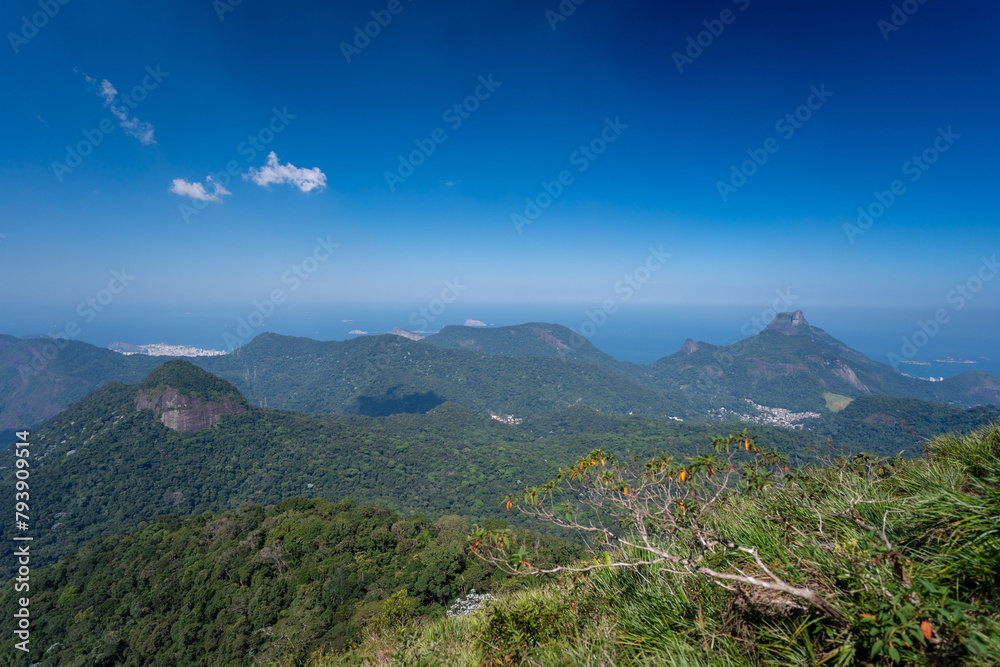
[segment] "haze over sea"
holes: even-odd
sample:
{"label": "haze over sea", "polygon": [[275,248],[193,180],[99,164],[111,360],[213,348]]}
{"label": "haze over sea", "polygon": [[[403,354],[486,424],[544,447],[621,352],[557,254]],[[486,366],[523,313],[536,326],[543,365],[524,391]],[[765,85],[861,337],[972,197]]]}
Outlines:
{"label": "haze over sea", "polygon": [[[927,365],[900,364],[898,370],[916,377],[950,377],[974,368],[1000,375],[1000,354],[994,333],[1000,329],[1000,310],[969,307],[947,313],[950,318],[923,346],[920,324],[933,319],[934,309],[815,307],[802,307],[808,322],[879,362],[889,363],[889,354],[931,363]],[[394,327],[430,332],[474,318],[494,327],[536,321],[560,324],[587,335],[591,330],[587,313],[596,313],[600,306],[464,304],[456,301],[432,320],[418,312],[429,304],[369,305],[357,304],[281,304],[246,340],[264,331],[319,340],[343,340],[354,337],[348,332],[357,330],[373,334],[390,333]],[[135,344],[163,343],[229,351],[224,334],[236,335],[241,318],[245,322],[254,311],[252,304],[185,305],[148,307],[127,304],[101,312],[89,322],[72,308],[40,307],[20,309],[18,321],[5,324],[0,332],[17,336],[60,333],[73,321],[82,331],[75,339],[105,348],[114,340]],[[620,360],[648,363],[677,351],[687,338],[725,346],[758,332],[774,314],[769,305],[761,310],[746,306],[681,306],[624,304],[588,337],[597,348]],[[916,354],[908,358],[903,348],[903,337],[916,343]],[[934,362],[947,357],[977,362],[972,364]],[[795,304],[780,310],[796,310]]]}

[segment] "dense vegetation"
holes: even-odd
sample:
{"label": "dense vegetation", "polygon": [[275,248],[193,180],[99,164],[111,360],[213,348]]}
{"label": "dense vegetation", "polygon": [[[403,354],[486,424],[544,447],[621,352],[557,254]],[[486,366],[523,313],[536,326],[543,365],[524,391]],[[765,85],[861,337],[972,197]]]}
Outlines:
{"label": "dense vegetation", "polygon": [[[578,403],[606,413],[703,419],[715,408],[743,409],[745,397],[765,406],[827,413],[824,394],[858,397],[870,393],[913,398],[968,407],[981,404],[1000,405],[1000,378],[973,370],[942,382],[930,383],[906,377],[852,349],[807,323],[794,330],[776,327],[724,348],[700,343],[647,365],[618,362],[562,326],[540,323],[497,328],[449,327],[419,343],[393,335],[365,336],[342,342],[327,342],[263,333],[233,355],[193,358],[195,364],[234,384],[253,405],[306,412],[379,416],[407,412],[421,414],[446,401],[457,402],[478,413],[512,414],[524,418],[557,412]],[[49,360],[43,356],[52,342],[0,336],[0,430],[30,428],[110,381],[136,383],[164,359],[139,355],[125,356],[71,340]],[[40,369],[23,377],[20,371],[34,364]]]}
{"label": "dense vegetation", "polygon": [[[21,339],[0,333],[0,428],[9,432],[30,428],[42,422],[110,381],[135,384],[143,380],[153,368],[163,362],[162,358],[124,355],[77,341],[62,341],[58,344],[46,339]],[[0,440],[0,447],[8,445],[14,439]]]}
{"label": "dense vegetation", "polygon": [[[999,428],[967,438],[938,438],[928,459],[912,461],[849,456],[828,467],[815,467],[817,457],[867,449],[881,456],[939,430],[967,431],[998,415],[994,408],[963,409],[913,400],[863,395],[817,423],[822,436],[770,427],[754,427],[749,435],[781,457],[773,478],[757,477],[753,493],[729,495],[709,520],[743,543],[754,544],[786,580],[820,589],[852,622],[740,585],[728,589],[660,565],[579,574],[533,591],[504,596],[479,615],[416,626],[401,619],[436,613],[466,588],[492,587],[498,574],[463,551],[465,525],[507,519],[515,528],[546,528],[504,508],[504,495],[523,493],[557,474],[559,466],[599,450],[621,460],[709,460],[711,436],[734,425],[667,421],[599,412],[581,404],[512,424],[501,423],[453,402],[438,403],[427,413],[384,417],[315,415],[259,408],[221,417],[216,427],[183,434],[165,427],[151,409],[136,410],[136,397],[169,387],[206,400],[244,400],[234,386],[182,360],[157,367],[141,385],[107,384],[32,432],[32,565],[41,603],[32,614],[46,617],[34,638],[52,648],[44,664],[246,664],[252,654],[261,659],[300,658],[323,644],[336,653],[354,640],[363,646],[336,661],[395,653],[413,664],[453,664],[533,660],[537,663],[807,664],[825,656],[835,663],[941,660],[972,664],[996,651],[996,601],[980,590],[997,585]],[[2,524],[3,580],[11,576],[11,525]],[[542,553],[550,563],[566,562],[567,548],[545,538]],[[703,553],[713,567],[753,573],[754,562],[736,563]],[[622,547],[606,555],[635,562],[645,555]],[[12,476],[4,474],[0,492],[12,497]],[[600,513],[566,515],[565,522],[600,517]],[[0,452],[0,466],[11,469],[13,452]],[[43,572],[37,569],[76,549],[58,565]],[[917,649],[914,628],[930,637]],[[354,502],[376,503],[387,510],[355,507]],[[315,342],[289,339],[307,349]]]}
{"label": "dense vegetation", "polygon": [[187,398],[198,399],[203,402],[212,402],[220,404],[226,399],[239,404],[246,408],[250,407],[245,398],[228,382],[209,373],[197,371],[187,360],[175,359],[162,364],[153,370],[138,386],[139,392],[150,398],[158,392],[174,389]]}
{"label": "dense vegetation", "polygon": [[[824,467],[809,466],[754,482],[712,504],[708,514],[675,502],[659,510],[666,517],[698,516],[675,537],[654,545],[685,559],[700,554],[696,565],[648,564],[654,555],[649,549],[615,546],[587,561],[544,588],[504,595],[466,617],[401,623],[370,636],[364,645],[349,654],[314,653],[310,667],[341,665],[678,665],[1000,665],[1000,424],[964,437],[941,436],[928,445],[926,459],[841,458]],[[762,581],[782,580],[817,591],[831,605],[826,609],[755,584],[729,582],[701,574],[707,567]],[[684,534],[709,525],[724,541],[691,547]],[[697,490],[695,477],[707,474],[696,459],[682,467],[691,477],[672,479]]]}
{"label": "dense vegetation", "polygon": [[876,362],[861,353],[851,349],[822,330],[803,323],[791,331],[776,330],[770,327],[759,334],[724,347],[698,343],[696,350],[684,349],[646,366],[636,366],[636,380],[656,389],[681,388],[696,404],[705,399],[712,407],[743,408],[743,399],[748,398],[759,404],[799,411],[827,412],[824,395],[829,392],[850,397],[872,394],[905,397],[966,407],[989,403],[1000,405],[1000,378],[980,371],[969,371],[941,382],[927,382],[902,375],[886,364]]}
{"label": "dense vegetation", "polygon": [[862,451],[880,456],[891,456],[903,452],[908,456],[920,455],[925,442],[936,435],[946,433],[965,433],[1000,420],[1000,410],[994,406],[981,406],[964,410],[958,407],[913,399],[870,395],[857,398],[841,411],[825,415],[818,421],[808,423],[811,432],[829,438],[838,443],[850,444],[849,449],[855,452]]}
{"label": "dense vegetation", "polygon": [[[634,412],[653,417],[686,416],[689,410],[687,399],[676,389],[654,390],[607,368],[553,358],[500,356],[467,350],[444,349],[392,335],[366,336],[343,342],[322,342],[263,333],[234,355],[197,360],[200,366],[235,384],[254,404],[298,411],[383,416],[399,411],[422,412],[444,401],[458,402],[477,412],[511,414],[524,418],[557,411],[578,403],[600,410],[620,414]],[[416,408],[407,410],[407,399],[416,402]]]}
{"label": "dense vegetation", "polygon": [[[457,404],[444,403],[425,415],[406,414],[383,418],[299,414],[262,408],[220,418],[217,427],[183,434],[164,427],[152,410],[135,410],[136,395],[147,388],[110,383],[32,432],[32,478],[40,481],[32,489],[32,518],[43,530],[33,541],[33,554],[46,563],[92,539],[126,531],[165,513],[190,514],[236,507],[245,502],[272,504],[295,495],[376,503],[396,511],[429,515],[460,514],[474,521],[505,516],[500,501],[510,488],[522,487],[552,473],[562,459],[599,447],[642,454],[692,452],[709,441],[713,427],[632,417],[612,417],[581,406],[514,426],[478,415]],[[183,390],[237,393],[186,361],[169,363],[170,386]],[[792,453],[823,443],[805,434],[761,427],[758,435]],[[0,524],[0,541],[9,555],[12,524]],[[12,497],[13,476],[2,475],[0,492]],[[13,452],[0,452],[0,465],[11,469]],[[10,576],[11,558],[1,559],[3,580]],[[163,378],[154,373],[151,384],[159,386]]]}
{"label": "dense vegetation", "polygon": [[[293,498],[266,508],[248,503],[238,509],[155,523],[138,532],[98,540],[63,558],[56,566],[32,571],[31,612],[34,625],[29,656],[13,648],[12,619],[8,613],[1,624],[0,665],[243,665],[285,659],[302,659],[321,646],[337,650],[359,637],[363,627],[376,628],[398,618],[439,613],[458,596],[472,589],[491,590],[507,576],[470,555],[466,547],[467,523],[458,516],[445,516],[433,521],[420,516],[402,517],[383,509],[344,501],[334,504],[314,499]],[[581,549],[555,539],[525,535],[558,562],[570,562]],[[4,600],[13,597],[12,581],[3,590]]]}
{"label": "dense vegetation", "polygon": [[630,376],[637,364],[619,361],[594,347],[587,339],[563,326],[539,322],[532,322],[519,325],[486,328],[463,326],[447,326],[437,333],[426,337],[423,342],[440,348],[472,350],[492,355],[515,357],[550,357],[599,366]]}

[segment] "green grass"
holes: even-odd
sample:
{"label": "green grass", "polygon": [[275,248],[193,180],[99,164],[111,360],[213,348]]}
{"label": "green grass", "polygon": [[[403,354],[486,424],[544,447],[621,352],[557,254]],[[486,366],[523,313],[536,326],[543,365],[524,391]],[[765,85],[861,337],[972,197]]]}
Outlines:
{"label": "green grass", "polygon": [[832,412],[839,412],[848,406],[854,399],[850,397],[829,392],[824,392],[822,396],[826,403],[826,407]]}
{"label": "green grass", "polygon": [[[733,495],[708,519],[735,542],[755,546],[766,564],[788,582],[816,589],[840,611],[835,618],[786,595],[728,582],[725,587],[703,576],[681,573],[660,565],[643,565],[644,551],[618,549],[613,556],[636,564],[635,568],[602,570],[566,576],[537,588],[504,594],[468,617],[404,623],[390,632],[371,633],[352,655],[314,655],[311,667],[346,664],[381,665],[661,665],[684,666],[805,665],[1000,665],[1000,424],[963,437],[942,436],[928,444],[926,457],[914,460],[845,459],[807,470],[797,483],[779,483],[759,495]],[[740,569],[753,576],[755,566],[749,560]],[[707,552],[704,563],[711,566],[716,555]]]}

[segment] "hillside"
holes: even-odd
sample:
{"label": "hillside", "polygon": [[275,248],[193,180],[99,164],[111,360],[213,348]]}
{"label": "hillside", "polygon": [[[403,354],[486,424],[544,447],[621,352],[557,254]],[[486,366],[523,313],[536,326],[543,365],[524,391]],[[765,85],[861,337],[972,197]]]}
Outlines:
{"label": "hillside", "polygon": [[[0,432],[30,428],[49,418],[108,382],[137,383],[164,360],[139,355],[127,356],[77,341],[61,341],[57,344],[50,339],[22,339],[0,334]],[[5,439],[0,447],[10,443]]]}
{"label": "hillside", "polygon": [[963,410],[954,406],[911,399],[869,395],[856,398],[843,410],[825,415],[810,426],[810,431],[839,443],[851,443],[853,451],[863,451],[882,456],[892,456],[902,452],[907,456],[920,455],[927,441],[938,435],[947,433],[964,434],[1000,421],[1000,410],[994,406],[980,406]]}
{"label": "hillside", "polygon": [[[91,542],[51,567],[33,569],[31,658],[14,649],[13,620],[8,613],[1,622],[0,665],[234,665],[304,658],[322,645],[335,651],[360,638],[362,629],[394,621],[395,617],[439,613],[458,596],[471,590],[488,591],[507,577],[468,553],[466,547],[467,522],[456,516],[405,518],[378,507],[293,498],[274,506],[243,505],[238,509],[152,523],[138,531]],[[581,549],[552,538],[524,536],[543,545],[544,552],[558,562],[569,562]],[[3,589],[3,599],[12,599],[14,581]]]}
{"label": "hillside", "polygon": [[653,390],[606,368],[549,358],[499,356],[465,349],[444,349],[392,335],[365,336],[342,342],[322,342],[273,334],[261,334],[235,354],[194,360],[200,366],[235,384],[254,404],[313,413],[360,414],[379,416],[402,412],[424,412],[445,401],[457,402],[478,413],[512,414],[524,418],[556,411],[580,403],[598,410],[619,414],[633,412],[656,418],[688,415],[688,398],[673,389]]}
{"label": "hillside", "polygon": [[[172,361],[153,372],[149,381],[136,386],[111,382],[32,431],[32,476],[46,481],[32,491],[32,515],[37,525],[46,527],[33,541],[33,554],[44,563],[92,539],[128,530],[161,514],[192,514],[236,507],[245,502],[268,504],[296,496],[375,503],[396,511],[429,515],[460,514],[472,520],[507,517],[500,502],[508,490],[536,482],[556,469],[558,460],[598,447],[646,455],[655,452],[692,452],[709,442],[717,427],[630,417],[613,418],[581,406],[556,415],[512,426],[474,413],[455,403],[443,403],[426,414],[404,414],[387,417],[312,415],[260,408],[220,415],[209,427],[183,431],[164,422],[163,413],[140,402],[153,387],[173,386],[217,392],[214,397],[233,395],[227,383],[184,361]],[[759,426],[759,436],[793,454],[821,448],[823,442],[806,434]],[[2,475],[0,493],[13,493],[13,475]],[[0,466],[9,470],[13,463],[13,451],[0,452]],[[0,524],[0,540],[9,545],[12,525]],[[2,560],[2,577],[10,576],[11,559]]]}
{"label": "hillside", "polygon": [[568,328],[558,325],[540,322],[532,322],[519,325],[488,328],[465,326],[447,326],[439,332],[423,339],[424,343],[447,349],[461,349],[482,352],[487,354],[514,357],[550,357],[599,366],[618,372],[627,373],[631,363],[619,361],[599,350],[587,339]]}
{"label": "hillside", "polygon": [[[447,401],[459,403],[480,415],[492,413],[527,418],[555,413],[578,403],[609,414],[710,421],[720,408],[745,413],[746,399],[773,408],[829,414],[829,400],[846,401],[868,395],[917,399],[968,408],[984,404],[1000,405],[1000,378],[980,371],[969,371],[939,383],[913,379],[871,359],[810,324],[798,312],[781,314],[761,333],[725,347],[688,340],[679,351],[646,365],[616,361],[567,328],[539,322],[500,328],[451,327],[418,342],[391,335],[364,336],[346,341],[322,341],[263,333],[231,355],[192,358],[191,362],[232,383],[252,405],[304,412],[375,416],[425,412]],[[164,358],[139,355],[126,356],[73,341],[36,374],[19,375],[48,342],[0,337],[0,438],[17,428],[30,428],[110,381],[137,383]]]}
{"label": "hillside", "polygon": [[[191,362],[232,383],[254,405],[309,412],[379,416],[404,412],[424,412],[446,401],[458,402],[479,413],[514,414],[522,418],[557,411],[578,403],[615,414],[639,413],[654,417],[687,416],[693,411],[687,398],[676,390],[655,390],[606,368],[549,358],[516,358],[424,345],[392,335],[368,336],[340,342],[326,342],[263,333],[233,355],[190,358]],[[18,375],[47,342],[2,336],[0,340],[0,434],[37,425],[108,382],[137,383],[165,358],[122,354],[73,341],[37,374]]]}
{"label": "hillside", "polygon": [[[616,535],[594,557],[562,571],[557,581],[532,590],[501,594],[466,617],[419,619],[377,631],[348,655],[321,650],[305,664],[309,667],[408,665],[669,665],[692,667],[783,665],[980,666],[1000,664],[1000,570],[996,556],[1000,546],[1000,424],[961,438],[940,436],[928,445],[927,457],[908,460],[844,458],[827,465],[785,472],[762,457],[756,461],[769,471],[766,488],[752,478],[763,469],[747,467],[736,493],[716,495],[717,488],[694,477],[704,471],[705,459],[686,462],[687,479],[661,475],[655,485],[648,480],[661,462],[640,460],[627,468],[646,481],[633,487],[638,500],[602,490],[607,473],[616,479],[624,464],[599,462],[594,477],[577,481],[577,489],[600,495],[627,517],[645,516],[648,520],[610,524]],[[517,496],[516,504],[527,511],[546,502]],[[475,539],[488,546],[495,532],[476,531]],[[519,572],[531,578],[534,564],[522,563]]]}

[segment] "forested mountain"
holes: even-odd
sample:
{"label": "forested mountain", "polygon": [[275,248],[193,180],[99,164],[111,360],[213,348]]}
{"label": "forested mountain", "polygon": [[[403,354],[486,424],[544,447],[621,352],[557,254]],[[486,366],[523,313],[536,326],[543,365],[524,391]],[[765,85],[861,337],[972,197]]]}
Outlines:
{"label": "forested mountain", "polygon": [[688,340],[679,351],[640,369],[637,379],[655,388],[680,389],[693,398],[701,397],[716,407],[734,407],[748,398],[760,404],[800,411],[827,412],[830,395],[852,397],[874,394],[941,402],[966,407],[984,404],[1000,405],[1000,377],[979,371],[969,371],[941,382],[929,382],[905,376],[886,364],[876,362],[807,322],[800,310],[793,313],[781,313],[759,334],[724,347]]}
{"label": "forested mountain", "polygon": [[[0,432],[8,432],[33,427],[110,381],[137,383],[165,360],[141,355],[127,356],[78,341],[31,338],[22,339],[0,334]],[[0,447],[10,443],[6,438]]]}
{"label": "forested mountain", "polygon": [[[392,624],[398,618],[437,612],[470,589],[489,590],[505,577],[467,551],[468,522],[455,515],[432,520],[421,516],[402,517],[383,508],[356,505],[348,500],[333,504],[317,499],[292,498],[270,507],[248,504],[233,510],[210,512],[182,519],[166,518],[137,531],[91,542],[51,567],[31,570],[31,656],[14,649],[14,619],[7,613],[1,622],[0,665],[242,665],[302,658],[321,646],[340,651],[349,640],[359,640],[361,628]],[[552,537],[525,536],[555,562],[568,562],[581,552],[580,548]],[[7,582],[2,598],[12,599],[14,582]]]}
{"label": "forested mountain", "polygon": [[[813,326],[798,312],[780,313],[762,333],[725,347],[687,341],[680,351],[647,365],[616,361],[567,328],[541,322],[501,328],[449,327],[419,342],[392,335],[365,336],[342,342],[329,342],[264,333],[231,355],[192,358],[191,362],[232,383],[252,405],[305,412],[377,416],[425,412],[447,401],[456,402],[481,415],[492,413],[527,418],[554,413],[578,403],[609,414],[639,414],[654,418],[711,419],[711,410],[745,408],[747,398],[762,406],[828,414],[854,397],[877,395],[934,401],[966,408],[983,404],[1000,405],[1000,377],[972,370],[941,382],[927,382],[906,376],[865,356]],[[0,433],[34,426],[109,381],[137,383],[164,358],[139,355],[126,356],[70,340],[58,351],[52,341],[0,336]]]}
{"label": "forested mountain", "polygon": [[[33,640],[51,650],[31,659],[42,664],[245,664],[249,661],[301,658],[320,645],[341,648],[364,628],[425,612],[434,613],[467,589],[489,587],[496,578],[463,549],[468,525],[506,519],[519,528],[544,528],[503,507],[505,495],[551,478],[560,467],[598,448],[640,460],[659,454],[682,456],[708,452],[713,436],[741,430],[745,424],[680,422],[609,414],[578,405],[513,424],[491,419],[452,401],[438,404],[426,413],[385,416],[307,414],[252,406],[232,384],[182,359],[158,366],[139,384],[108,383],[31,432],[32,586]],[[965,431],[999,417],[993,407],[968,410],[910,399],[863,395],[817,422],[817,434],[755,424],[748,429],[761,445],[776,447],[796,465],[841,452],[895,453],[901,440],[917,454],[924,436],[941,430]],[[549,537],[538,538],[555,560],[572,558],[575,549]],[[2,580],[11,578],[16,560],[5,547]],[[13,475],[3,475],[0,492],[13,498]],[[12,546],[13,525],[0,525],[0,541]],[[7,650],[0,664],[19,664],[20,652]],[[13,451],[0,452],[0,467],[12,469]],[[386,508],[357,507],[362,501]]]}
{"label": "forested mountain", "polygon": [[[458,402],[479,413],[513,414],[523,418],[560,410],[578,403],[616,414],[639,413],[653,417],[688,416],[692,411],[688,400],[679,390],[656,390],[606,368],[554,358],[508,357],[466,350],[449,350],[387,334],[327,342],[263,333],[232,355],[190,358],[191,362],[233,383],[254,405],[309,412],[379,416],[405,412],[424,412],[446,401]],[[0,340],[0,431],[30,428],[110,381],[137,383],[166,359],[141,355],[125,355],[73,341],[35,370],[30,366],[35,355],[43,355],[47,341],[41,339],[23,340],[4,335]]]}
{"label": "forested mountain", "polygon": [[519,325],[496,327],[447,326],[440,331],[423,339],[424,343],[447,349],[461,349],[478,351],[493,355],[516,357],[552,357],[604,367],[628,375],[635,364],[617,360],[596,348],[590,341],[568,328],[550,323],[533,322]]}
{"label": "forested mountain", "polygon": [[[169,389],[177,395],[241,400],[236,389],[182,359],[166,363],[139,386],[109,383],[31,432],[32,477],[43,482],[32,488],[31,516],[40,530],[32,545],[33,555],[45,563],[92,539],[126,531],[165,513],[190,514],[236,507],[245,502],[268,504],[295,496],[376,503],[394,510],[429,515],[460,514],[473,520],[507,517],[501,501],[511,491],[542,480],[566,460],[600,447],[623,454],[689,453],[705,447],[720,430],[740,430],[742,425],[665,422],[635,416],[614,418],[581,406],[514,426],[476,414],[455,403],[445,403],[424,414],[403,414],[387,417],[313,415],[258,408],[215,416],[214,427],[185,431],[166,413],[190,411],[190,401],[176,401],[175,407],[141,407],[151,391]],[[809,456],[808,450],[820,451],[825,442],[810,435],[762,425],[753,429],[761,439],[794,455]],[[13,494],[13,475],[2,475],[0,493]],[[13,451],[0,452],[0,465],[9,470],[13,463]],[[0,540],[10,546],[12,524],[1,524]],[[12,559],[2,559],[3,578],[9,576]]]}
{"label": "forested mountain", "polygon": [[272,334],[261,334],[234,355],[191,360],[237,386],[254,404],[299,411],[380,416],[402,412],[424,412],[445,401],[455,401],[480,414],[496,413],[511,414],[524,418],[557,411],[580,402],[594,409],[620,414],[633,412],[656,418],[688,415],[688,399],[679,391],[671,389],[654,390],[607,368],[553,358],[522,356],[504,356],[469,350],[445,349],[393,335],[365,336],[342,342],[322,342]]}

